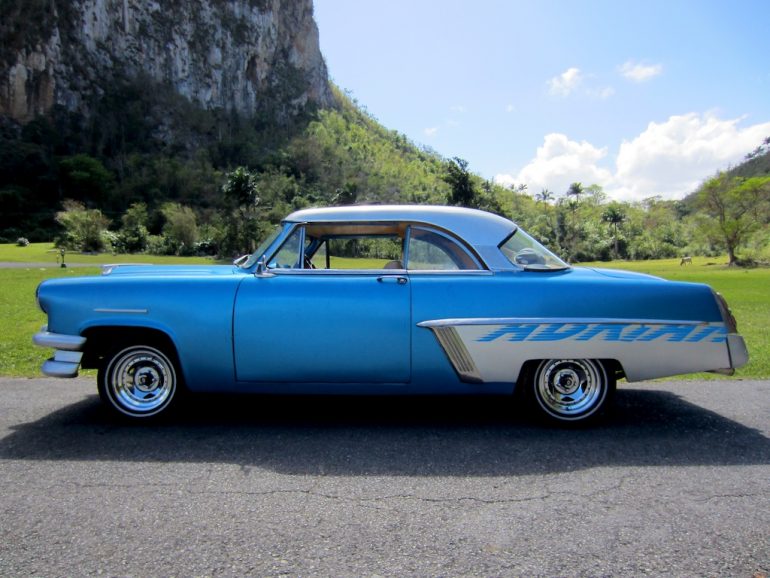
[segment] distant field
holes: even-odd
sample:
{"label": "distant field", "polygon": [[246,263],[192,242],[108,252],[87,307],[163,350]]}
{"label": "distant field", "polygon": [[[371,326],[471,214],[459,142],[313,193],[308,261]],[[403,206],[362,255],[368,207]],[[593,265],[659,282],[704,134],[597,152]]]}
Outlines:
{"label": "distant field", "polygon": [[[44,244],[36,244],[26,248],[18,248],[12,245],[0,245],[0,262],[50,262],[49,268],[25,267],[0,269],[0,317],[4,328],[0,335],[0,376],[38,376],[40,366],[50,353],[32,345],[31,337],[45,322],[45,316],[37,309],[34,299],[35,288],[41,280],[53,277],[98,274],[97,264],[114,262],[207,263],[208,259],[125,255],[116,256],[108,255],[95,256],[75,255],[65,257],[68,263],[91,263],[95,267],[59,268]],[[737,319],[740,331],[747,340],[751,358],[750,363],[737,373],[737,377],[749,378],[770,377],[770,340],[766,328],[770,326],[770,269],[730,269],[724,266],[725,259],[707,259],[695,258],[692,265],[679,266],[679,260],[597,263],[580,265],[623,269],[647,273],[675,280],[707,283],[724,295]],[[371,260],[372,268],[382,267],[384,260]],[[345,267],[348,263],[332,261],[334,266]],[[703,374],[698,377],[708,377],[712,374]],[[685,375],[683,379],[693,378]]]}

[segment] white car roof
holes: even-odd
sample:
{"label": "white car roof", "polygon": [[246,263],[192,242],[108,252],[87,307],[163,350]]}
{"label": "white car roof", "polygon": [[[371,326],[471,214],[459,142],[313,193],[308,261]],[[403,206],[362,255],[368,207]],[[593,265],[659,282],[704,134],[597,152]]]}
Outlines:
{"label": "white car roof", "polygon": [[305,209],[297,211],[287,216],[283,221],[297,223],[348,222],[406,222],[432,225],[452,232],[476,248],[497,246],[517,228],[516,224],[508,219],[480,210],[458,207],[415,205],[360,205],[351,206]]}

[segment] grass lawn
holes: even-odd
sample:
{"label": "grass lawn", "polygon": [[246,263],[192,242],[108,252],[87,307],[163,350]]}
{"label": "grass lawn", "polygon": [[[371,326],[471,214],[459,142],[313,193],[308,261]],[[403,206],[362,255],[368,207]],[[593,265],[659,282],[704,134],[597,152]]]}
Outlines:
{"label": "grass lawn", "polygon": [[[141,254],[123,254],[113,255],[109,253],[93,254],[85,254],[68,251],[65,255],[65,264],[88,264],[96,266],[112,263],[144,263],[167,264],[184,262],[188,264],[199,263],[204,264],[213,262],[211,258],[205,257],[197,257],[181,258],[173,256],[161,256]],[[53,243],[32,243],[26,247],[19,247],[14,244],[0,244],[0,262],[23,263],[49,263],[53,266],[58,266],[59,251],[55,249]]]}
{"label": "grass lawn", "polygon": [[[0,316],[5,328],[0,334],[0,376],[39,376],[41,363],[50,355],[49,351],[34,346],[31,341],[32,336],[46,321],[45,316],[36,306],[34,296],[36,285],[44,279],[54,277],[97,274],[101,271],[95,266],[101,263],[124,262],[183,263],[211,263],[209,259],[199,258],[158,257],[143,255],[66,255],[67,263],[90,263],[94,266],[62,269],[57,266],[54,255],[46,252],[52,247],[48,244],[34,244],[26,248],[19,248],[12,245],[0,245],[0,262],[51,262],[50,267],[0,268]],[[737,377],[748,378],[770,377],[770,340],[766,328],[770,326],[770,269],[729,269],[723,265],[725,259],[708,259],[694,258],[692,265],[679,267],[679,260],[597,263],[582,265],[615,268],[648,273],[675,280],[707,283],[725,296],[738,322],[739,329],[747,341],[751,358],[749,365],[737,371]],[[378,261],[372,261],[372,267],[383,265]],[[698,378],[706,376],[715,377],[710,374],[699,374]],[[345,266],[335,262],[336,266]],[[687,379],[693,376],[682,376]]]}
{"label": "grass lawn", "polygon": [[44,269],[36,268],[0,268],[0,317],[4,326],[0,336],[0,376],[41,376],[40,366],[51,354],[51,350],[39,348],[32,344],[32,337],[46,322],[46,316],[38,308],[35,302],[35,289],[42,280],[54,277],[97,274],[101,271],[97,268],[77,268],[61,269],[55,266]]}

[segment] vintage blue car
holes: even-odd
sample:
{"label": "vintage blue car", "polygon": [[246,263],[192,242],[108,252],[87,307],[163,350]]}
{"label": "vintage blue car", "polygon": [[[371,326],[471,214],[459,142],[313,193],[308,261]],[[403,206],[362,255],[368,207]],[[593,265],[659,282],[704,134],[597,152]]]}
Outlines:
{"label": "vintage blue car", "polygon": [[607,408],[619,377],[634,381],[700,371],[729,373],[748,362],[748,352],[725,300],[706,285],[672,282],[644,274],[569,266],[507,219],[478,210],[429,206],[359,206],[302,210],[289,215],[255,253],[229,266],[106,266],[102,276],[46,280],[37,288],[37,299],[49,322],[34,338],[35,344],[57,350],[41,369],[47,376],[76,377],[79,367],[98,368],[98,391],[106,406],[119,415],[141,420],[167,412],[185,391],[326,394],[512,394],[516,388],[541,415],[555,422],[578,423],[597,418]]}

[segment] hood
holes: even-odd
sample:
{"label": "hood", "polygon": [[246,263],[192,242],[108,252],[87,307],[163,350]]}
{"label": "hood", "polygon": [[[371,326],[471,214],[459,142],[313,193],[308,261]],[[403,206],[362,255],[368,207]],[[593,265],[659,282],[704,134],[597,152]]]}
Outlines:
{"label": "hood", "polygon": [[665,280],[660,277],[648,274],[621,270],[598,268],[584,268],[576,267],[575,270],[581,270],[585,272],[589,272],[594,275],[598,275],[604,277],[627,280],[642,281],[648,280],[651,281],[658,281]]}

